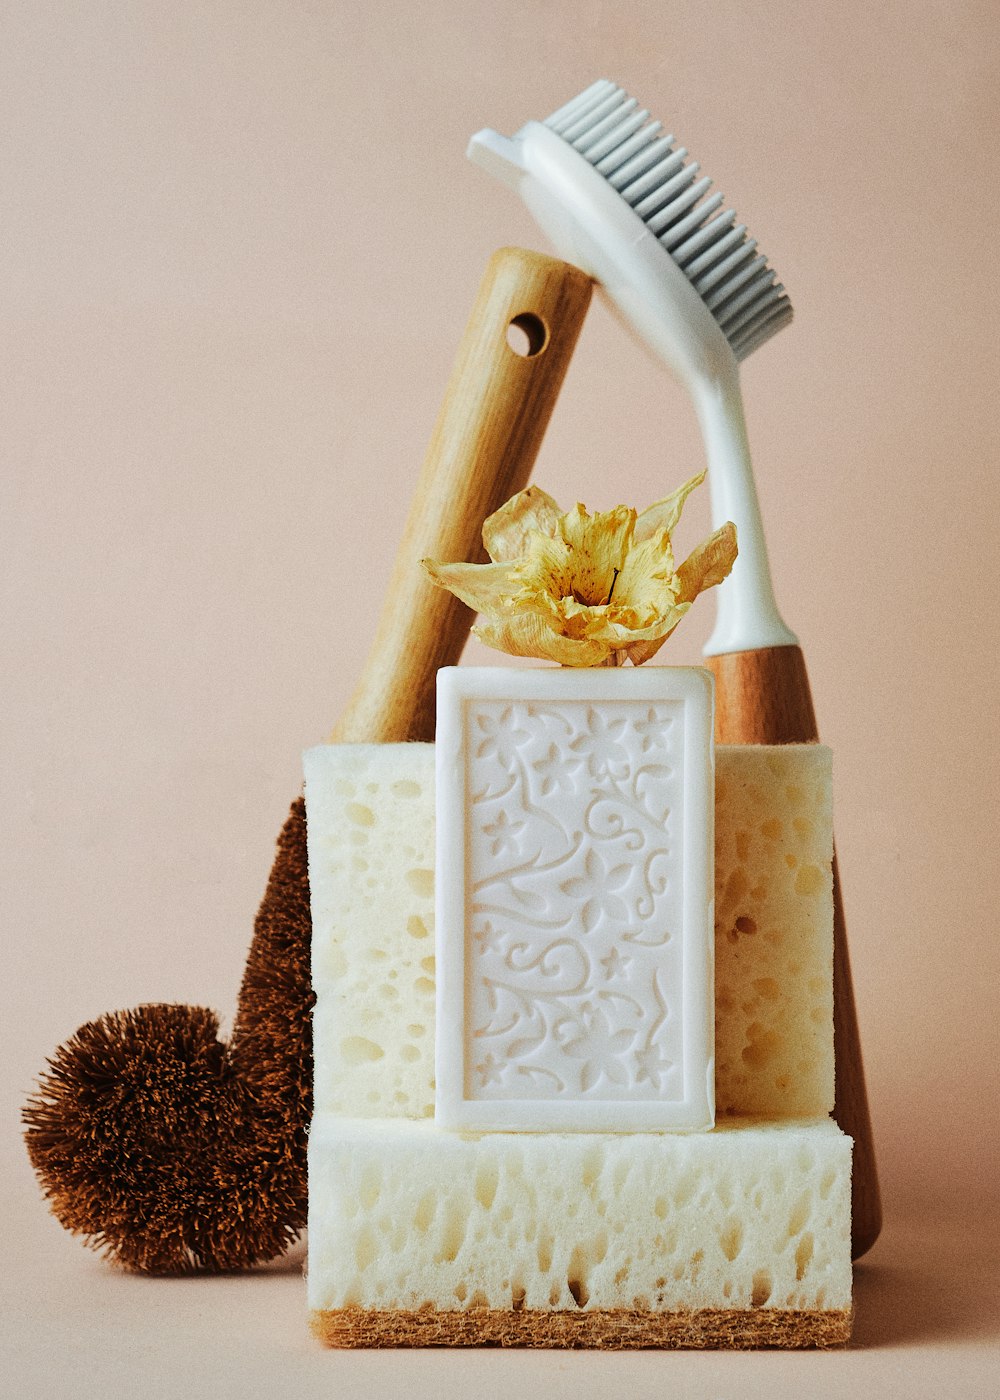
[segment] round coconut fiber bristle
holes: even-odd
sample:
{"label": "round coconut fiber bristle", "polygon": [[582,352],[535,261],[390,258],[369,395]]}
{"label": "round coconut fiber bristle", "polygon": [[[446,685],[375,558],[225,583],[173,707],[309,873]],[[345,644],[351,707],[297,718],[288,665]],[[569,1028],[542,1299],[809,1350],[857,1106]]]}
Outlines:
{"label": "round coconut fiber bristle", "polygon": [[204,1008],[159,1003],[110,1014],[84,1025],[54,1054],[23,1112],[29,1156],[59,1223],[114,1260],[129,1268],[156,1273],[244,1269],[282,1253],[304,1227],[306,1202],[305,1144],[311,1101],[309,949],[310,931],[303,803],[292,807],[258,916],[231,1043],[218,1039],[218,1016]]}

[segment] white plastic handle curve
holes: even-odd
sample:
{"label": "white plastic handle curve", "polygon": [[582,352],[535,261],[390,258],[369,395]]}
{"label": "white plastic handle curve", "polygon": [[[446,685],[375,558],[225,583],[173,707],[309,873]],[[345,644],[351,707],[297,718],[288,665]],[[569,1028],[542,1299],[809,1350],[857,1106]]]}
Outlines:
{"label": "white plastic handle curve", "polygon": [[797,644],[777,609],[751,465],[736,360],[725,337],[691,283],[639,217],[588,161],[541,122],[529,122],[511,139],[487,129],[471,138],[468,157],[517,191],[562,258],[576,264],[596,280],[626,326],[677,375],[692,396],[706,448],[714,526],[733,520],[737,528],[739,555],[730,577],[717,589],[718,615],[705,655]]}

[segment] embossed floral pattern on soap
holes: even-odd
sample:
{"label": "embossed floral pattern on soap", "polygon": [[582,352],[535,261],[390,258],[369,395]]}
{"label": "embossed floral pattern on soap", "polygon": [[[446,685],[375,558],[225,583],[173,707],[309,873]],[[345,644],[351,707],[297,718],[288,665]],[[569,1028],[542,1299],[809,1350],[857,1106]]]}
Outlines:
{"label": "embossed floral pattern on soap", "polygon": [[[479,1097],[638,1096],[681,1094],[681,1024],[673,988],[680,984],[680,884],[671,866],[671,810],[678,807],[684,748],[671,739],[676,730],[671,704],[620,704],[611,714],[586,703],[477,702],[468,712],[468,794],[472,868],[472,1029],[479,1051],[470,1069]],[[552,804],[553,750],[562,755],[557,767],[562,792],[572,785],[572,805]]]}
{"label": "embossed floral pattern on soap", "polygon": [[706,672],[680,669],[509,672],[495,669],[453,668],[439,673],[438,768],[439,1023],[438,1117],[447,1126],[679,1128],[711,1126],[709,999],[710,995],[711,685]]}

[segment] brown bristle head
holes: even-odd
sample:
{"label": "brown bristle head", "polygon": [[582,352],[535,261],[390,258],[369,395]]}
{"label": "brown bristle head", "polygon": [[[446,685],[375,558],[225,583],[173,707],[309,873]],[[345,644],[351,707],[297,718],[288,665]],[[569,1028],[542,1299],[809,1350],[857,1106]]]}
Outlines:
{"label": "brown bristle head", "polygon": [[[227,1047],[217,1038],[218,1020],[212,1011],[184,1006],[150,1005],[126,1012],[112,1013],[85,1025],[57,1051],[24,1113],[29,1155],[56,1216],[67,1229],[90,1237],[93,1245],[127,1266],[157,1273],[244,1267],[260,1252],[277,1254],[287,1241],[271,1239],[268,1195],[253,1164],[257,1130],[242,1086],[233,1075]],[[252,1222],[264,1205],[264,1228]],[[239,1219],[244,1227],[232,1233],[228,1226]]]}
{"label": "brown bristle head", "polygon": [[304,1226],[306,1205],[305,1144],[311,1101],[309,950],[310,926],[302,799],[292,807],[258,917],[231,1044],[219,1040],[217,1015],[203,1008],[159,1003],[110,1014],[84,1025],[55,1053],[23,1113],[29,1155],[53,1211],[62,1225],[116,1262],[145,1272],[225,1271],[250,1267],[284,1252]]}

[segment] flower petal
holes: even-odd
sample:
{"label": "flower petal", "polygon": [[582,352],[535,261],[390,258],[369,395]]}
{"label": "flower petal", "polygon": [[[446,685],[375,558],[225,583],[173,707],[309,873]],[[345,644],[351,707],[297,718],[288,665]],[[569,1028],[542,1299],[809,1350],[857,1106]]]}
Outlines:
{"label": "flower petal", "polygon": [[559,517],[563,513],[553,498],[536,486],[530,486],[510,499],[484,522],[482,536],[484,545],[494,562],[508,562],[526,553],[529,533],[534,530],[544,535],[554,535]]}
{"label": "flower petal", "polygon": [[670,627],[658,638],[647,640],[638,640],[630,643],[625,649],[627,655],[632,664],[637,666],[652,658],[658,651],[663,644],[672,634],[684,614],[690,607],[689,603],[679,604],[676,610],[676,619]]}
{"label": "flower petal", "polygon": [[727,522],[699,545],[677,570],[681,600],[691,602],[703,591],[722,582],[730,573],[738,553],[735,524]]}
{"label": "flower petal", "polygon": [[577,634],[583,639],[602,642],[616,649],[623,649],[633,642],[658,640],[674,629],[690,604],[672,604],[661,612],[657,613],[648,625],[640,627],[621,622],[616,619],[598,616],[590,619],[586,627]]}
{"label": "flower petal", "polygon": [[677,601],[679,588],[674,569],[674,561],[669,535],[665,530],[660,530],[629,550],[615,589],[613,615],[628,609],[628,624],[633,627],[647,627],[658,617],[666,615]]}
{"label": "flower petal", "polygon": [[572,585],[570,548],[563,539],[550,537],[532,530],[526,548],[526,552],[508,566],[516,570],[520,590],[518,596],[519,601],[535,600],[540,605],[550,607],[571,594]]}
{"label": "flower petal", "polygon": [[603,643],[565,637],[554,631],[537,615],[532,613],[519,613],[509,617],[491,618],[473,627],[473,633],[485,644],[507,654],[536,657],[553,661],[561,665],[575,667],[603,666],[611,650]]}
{"label": "flower petal", "polygon": [[703,470],[666,497],[650,506],[638,515],[635,533],[636,542],[646,539],[657,530],[665,529],[668,533],[672,533],[680,518],[685,501],[692,491],[705,480],[706,472]]}
{"label": "flower petal", "polygon": [[481,564],[459,563],[447,564],[425,559],[420,562],[433,583],[452,592],[471,608],[480,613],[491,613],[508,609],[512,595],[517,591],[518,585],[512,564]]}
{"label": "flower petal", "polygon": [[691,604],[666,601],[661,611],[654,611],[648,624],[640,627],[635,622],[635,614],[630,611],[613,614],[606,608],[588,609],[569,602],[557,603],[538,596],[519,597],[515,601],[512,616],[521,617],[534,616],[543,625],[565,639],[581,643],[597,643],[611,656],[605,664],[622,664],[624,658],[617,654],[634,642],[659,641],[671,632]]}

